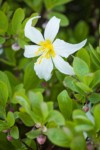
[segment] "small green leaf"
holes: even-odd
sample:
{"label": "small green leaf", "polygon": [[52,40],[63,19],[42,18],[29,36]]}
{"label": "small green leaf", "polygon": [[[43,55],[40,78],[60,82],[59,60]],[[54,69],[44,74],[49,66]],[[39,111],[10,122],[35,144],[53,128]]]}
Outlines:
{"label": "small green leaf", "polygon": [[12,33],[14,34],[18,34],[21,28],[21,24],[25,16],[24,11],[23,9],[19,8],[15,11],[15,12],[12,19]]}
{"label": "small green leaf", "polygon": [[65,124],[65,120],[61,113],[55,110],[54,110],[50,112],[47,120],[49,122],[54,122],[58,125],[64,125]]}
{"label": "small green leaf", "polygon": [[69,134],[66,133],[63,129],[57,128],[50,128],[52,129],[48,129],[47,134],[48,137],[51,142],[56,145],[63,147],[69,147],[71,139],[72,139],[72,134],[67,128],[67,130]]}
{"label": "small green leaf", "polygon": [[92,89],[90,88],[85,84],[81,82],[76,82],[78,83],[75,83],[77,87],[81,89],[84,93],[88,93],[92,92]]}
{"label": "small green leaf", "polygon": [[31,62],[26,66],[24,76],[24,86],[26,90],[33,89],[35,86],[35,89],[40,82],[37,76],[36,75],[36,74],[33,67],[34,67],[34,62],[33,61]]}
{"label": "small green leaf", "polygon": [[94,72],[93,80],[90,85],[92,88],[93,88],[98,85],[100,84],[100,70],[96,70],[98,71]]}
{"label": "small green leaf", "polygon": [[2,10],[1,12],[0,10],[0,34],[3,34],[7,31],[8,27],[8,21],[7,17]]}
{"label": "small green leaf", "polygon": [[17,126],[13,126],[10,131],[10,135],[15,139],[18,139],[19,137],[19,131]]}
{"label": "small green leaf", "polygon": [[[0,131],[1,131],[5,130],[9,128],[8,124],[4,121],[0,120]],[[1,134],[1,133],[0,132],[0,134]]]}
{"label": "small green leaf", "polygon": [[85,48],[81,48],[81,50],[77,51],[77,52],[76,56],[84,61],[88,64],[89,67],[90,65],[90,57],[86,49]]}
{"label": "small green leaf", "polygon": [[72,90],[73,91],[78,92],[77,88],[75,84],[77,81],[77,80],[70,76],[67,77],[66,76],[63,82],[64,86]]}
{"label": "small green leaf", "polygon": [[55,7],[56,6],[64,4],[70,2],[72,0],[44,0],[45,5],[47,10],[48,10]]}
{"label": "small green leaf", "polygon": [[89,32],[89,28],[88,24],[84,21],[79,21],[75,28],[75,33],[74,31],[75,37],[75,38],[79,40],[80,41],[85,40],[83,39],[87,38]]}
{"label": "small green leaf", "polygon": [[74,139],[73,137],[73,139],[70,146],[71,150],[86,150],[86,143],[84,137],[81,135],[77,135],[77,137],[76,135]]}
{"label": "small green leaf", "polygon": [[69,25],[69,21],[67,17],[64,15],[60,13],[56,12],[51,12],[51,14],[50,12],[48,16],[49,18],[49,19],[54,16],[55,16],[60,19],[61,19],[61,23],[60,21],[61,26],[68,26]]}
{"label": "small green leaf", "polygon": [[0,37],[0,44],[3,44],[5,42],[5,38],[4,37]]}
{"label": "small green leaf", "polygon": [[12,127],[14,125],[15,121],[14,114],[12,112],[8,112],[7,114],[7,118],[6,119],[9,126],[10,127]]}
{"label": "small green leaf", "polygon": [[61,111],[65,118],[66,119],[70,119],[72,112],[72,101],[68,94],[66,90],[63,91],[59,94],[57,100],[58,98],[58,102],[60,110]]}
{"label": "small green leaf", "polygon": [[82,79],[83,77],[84,76],[88,74],[89,72],[89,68],[87,64],[81,59],[77,57],[74,58],[73,66],[75,73],[78,77]]}
{"label": "small green leaf", "polygon": [[96,127],[97,131],[99,131],[100,129],[100,104],[99,104],[95,106],[94,109],[94,115]]}
{"label": "small green leaf", "polygon": [[7,76],[4,72],[0,71],[0,81],[2,81],[6,84],[8,89],[8,94],[10,98],[12,94],[12,91],[11,86],[9,80]]}
{"label": "small green leaf", "polygon": [[34,139],[40,135],[41,134],[41,130],[40,129],[34,130],[35,129],[32,130],[27,133],[26,132],[26,136],[30,139]]}
{"label": "small green leaf", "polygon": [[86,112],[84,112],[81,110],[77,110],[79,109],[73,111],[73,120],[74,120],[76,124],[75,129],[78,131],[89,131],[93,129],[94,127],[94,123],[89,119],[88,118],[85,113]]}
{"label": "small green leaf", "polygon": [[92,93],[92,94],[88,96],[88,100],[92,103],[95,104],[100,102],[100,94],[96,93]]}
{"label": "small green leaf", "polygon": [[1,104],[4,108],[6,105],[6,104],[8,97],[8,89],[6,84],[2,81],[0,81],[0,106]]}
{"label": "small green leaf", "polygon": [[19,116],[22,121],[26,126],[31,127],[34,125],[34,121],[32,119],[30,115],[25,112],[19,112]]}
{"label": "small green leaf", "polygon": [[30,107],[30,102],[26,95],[22,92],[24,91],[19,90],[21,91],[15,93],[13,99],[13,103],[17,104],[15,103],[17,103],[21,105],[25,110],[28,114],[31,114]]}

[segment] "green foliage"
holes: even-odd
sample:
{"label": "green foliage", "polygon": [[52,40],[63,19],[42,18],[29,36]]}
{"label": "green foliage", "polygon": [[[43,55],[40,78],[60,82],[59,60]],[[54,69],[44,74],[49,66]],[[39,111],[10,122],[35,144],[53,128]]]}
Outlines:
{"label": "green foliage", "polygon": [[7,30],[8,28],[8,21],[7,16],[3,13],[5,12],[0,11],[0,32],[1,36],[3,33],[4,35]]}
{"label": "green foliage", "polygon": [[67,90],[66,92],[65,90],[61,92],[58,96],[58,102],[60,110],[61,111],[65,118],[66,119],[70,119],[72,111],[72,101],[68,95]]}
{"label": "green foliage", "polygon": [[7,86],[4,82],[0,81],[0,103],[4,108],[6,105],[6,103],[8,99],[8,90]]}
{"label": "green foliage", "polygon": [[65,131],[64,130],[63,128],[63,130],[59,128],[51,128],[53,129],[49,129],[47,133],[49,139],[56,145],[63,147],[69,147],[71,138],[72,138],[72,133],[71,135],[70,130],[67,135]]}
{"label": "green foliage", "polygon": [[66,16],[61,14],[61,13],[56,12],[52,12],[48,15],[49,19],[54,16],[55,16],[60,19],[61,19],[61,24],[60,22],[61,26],[68,26],[69,25],[69,21],[67,17]]}
{"label": "green foliage", "polygon": [[76,75],[80,78],[81,78],[88,74],[89,73],[89,69],[87,64],[82,60],[81,59],[76,57],[75,59],[74,57],[73,67]]}
{"label": "green foliage", "polygon": [[25,16],[23,9],[19,8],[15,11],[15,12],[12,19],[12,34],[18,34],[21,28],[21,24]]}
{"label": "green foliage", "polygon": [[99,131],[100,129],[100,123],[99,119],[100,111],[100,104],[99,104],[95,106],[94,111],[94,115],[96,126],[96,130]]}
{"label": "green foliage", "polygon": [[[20,1],[4,0],[6,1],[0,0],[0,150],[36,150],[42,147],[39,142],[41,135],[45,137],[44,145],[43,149],[59,149],[63,150],[63,148],[70,150],[85,150],[89,149],[87,139],[89,139],[91,149],[100,149],[100,52],[98,28],[99,12],[97,2],[93,3],[89,0],[80,2],[79,0],[75,2],[70,0],[24,0]],[[23,54],[25,45],[34,45],[34,43],[30,43],[29,39],[25,37],[24,30],[26,22],[31,18],[38,15],[42,18],[33,20],[32,26],[36,26],[37,20],[38,22],[39,31],[44,32],[41,27],[45,28],[45,24],[51,17],[55,16],[61,20],[60,25],[61,27],[57,37],[69,43],[77,43],[87,38],[87,44],[66,60],[72,65],[75,75],[71,76],[63,74],[56,70],[52,71],[52,78],[47,82],[38,78],[34,70],[34,64],[37,58],[30,59],[24,58]]]}
{"label": "green foliage", "polygon": [[54,1],[50,0],[44,0],[46,8],[47,8],[47,10],[59,5],[60,5],[70,2],[72,0],[52,0]]}

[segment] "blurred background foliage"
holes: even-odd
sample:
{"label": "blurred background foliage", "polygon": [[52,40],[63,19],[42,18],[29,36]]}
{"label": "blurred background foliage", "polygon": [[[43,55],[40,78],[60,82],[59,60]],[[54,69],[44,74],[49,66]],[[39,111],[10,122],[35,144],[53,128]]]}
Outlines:
{"label": "blurred background foliage", "polygon": [[[100,150],[100,118],[99,120],[100,112],[100,48],[99,43],[100,29],[99,20],[100,22],[99,0],[28,0],[0,0],[0,150],[38,150],[36,149],[51,150],[69,149],[74,150]],[[86,46],[77,52],[74,56],[70,56],[67,61],[72,64],[76,75],[73,77],[64,75],[55,69],[54,69],[52,78],[48,83],[43,80],[40,80],[36,75],[33,69],[35,59],[28,59],[23,57],[24,45],[31,42],[24,36],[24,28],[27,21],[30,18],[38,15],[42,17],[38,20],[34,21],[32,25],[37,27],[43,32],[47,22],[53,15],[61,19],[61,27],[57,36],[67,42],[73,43],[77,43],[87,38],[88,40]],[[43,148],[39,142],[38,139],[41,134],[45,135],[41,138],[48,138]],[[95,123],[91,122],[86,115],[88,109],[92,113]],[[87,132],[87,138],[85,139],[82,132]],[[44,128],[48,128],[48,132],[44,132]]]}

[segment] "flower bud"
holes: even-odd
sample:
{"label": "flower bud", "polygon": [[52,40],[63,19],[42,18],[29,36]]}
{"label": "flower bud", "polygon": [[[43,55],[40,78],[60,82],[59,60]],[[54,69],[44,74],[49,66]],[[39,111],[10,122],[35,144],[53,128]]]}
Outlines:
{"label": "flower bud", "polygon": [[88,105],[84,105],[83,108],[84,111],[87,112],[89,111],[89,106]]}
{"label": "flower bud", "polygon": [[14,43],[13,45],[12,43],[12,48],[14,51],[18,51],[20,49],[20,45],[19,47],[18,43]]}
{"label": "flower bud", "polygon": [[7,139],[8,141],[12,141],[13,138],[11,137],[13,136],[7,135]]}
{"label": "flower bud", "polygon": [[36,140],[37,140],[38,144],[43,145],[46,141],[46,136],[44,135],[39,135]]}

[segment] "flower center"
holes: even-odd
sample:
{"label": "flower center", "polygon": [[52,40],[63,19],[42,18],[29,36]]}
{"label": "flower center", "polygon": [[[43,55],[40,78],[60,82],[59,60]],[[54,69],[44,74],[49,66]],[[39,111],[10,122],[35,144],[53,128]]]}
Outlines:
{"label": "flower center", "polygon": [[56,53],[55,52],[52,44],[50,40],[45,40],[47,41],[42,41],[38,44],[41,46],[36,53],[37,54],[43,54],[39,57],[38,62],[38,63],[42,63],[41,62],[43,58],[49,59],[51,57],[55,57]]}

